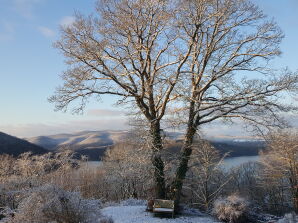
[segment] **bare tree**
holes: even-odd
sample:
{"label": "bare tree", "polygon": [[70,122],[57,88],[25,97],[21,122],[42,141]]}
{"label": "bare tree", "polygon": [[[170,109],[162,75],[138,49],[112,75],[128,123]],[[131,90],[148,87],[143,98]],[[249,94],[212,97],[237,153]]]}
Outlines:
{"label": "bare tree", "polygon": [[64,85],[56,90],[56,94],[49,100],[56,103],[56,109],[61,110],[66,109],[68,105],[76,99],[81,99],[80,103],[74,111],[81,111],[90,96],[111,95],[119,96],[119,103],[130,102],[142,113],[148,122],[151,134],[153,155],[152,162],[155,168],[155,174],[157,193],[158,197],[165,197],[164,169],[163,162],[159,153],[162,149],[162,145],[160,121],[165,114],[167,106],[175,97],[172,92],[179,78],[181,68],[189,56],[192,43],[188,43],[184,48],[179,49],[178,31],[174,23],[175,7],[171,6],[172,1],[151,0],[147,1],[141,0],[103,0],[98,2],[97,12],[99,16],[95,18],[76,15],[76,22],[71,26],[62,28],[62,38],[54,45],[63,52],[71,68],[63,74]]}
{"label": "bare tree", "polygon": [[[184,144],[179,158],[180,162],[177,169],[175,180],[171,183],[175,190],[175,200],[179,203],[182,186],[188,167],[194,136],[201,125],[223,118],[241,118],[257,124],[278,125],[281,120],[276,113],[292,109],[279,103],[277,93],[295,88],[297,77],[286,71],[282,75],[268,71],[268,62],[276,56],[280,55],[279,44],[283,36],[277,25],[271,21],[253,4],[248,0],[179,0],[175,1],[159,0],[102,0],[98,2],[97,17],[77,15],[76,21],[72,26],[62,27],[62,39],[54,45],[62,51],[68,60],[69,68],[63,75],[64,85],[58,88],[55,95],[49,100],[56,103],[57,110],[65,110],[71,102],[79,99],[80,103],[74,111],[81,112],[90,96],[115,95],[119,97],[118,103],[131,103],[146,118],[151,137],[152,163],[155,169],[156,196],[162,198],[166,196],[165,189],[164,163],[161,156],[163,146],[161,134],[161,122],[165,114],[169,115],[169,108],[175,108],[173,114],[188,117],[184,122],[186,129]],[[264,112],[268,112],[270,116],[264,116]]]}
{"label": "bare tree", "polygon": [[257,6],[247,0],[188,0],[181,2],[179,13],[182,22],[180,23],[182,31],[181,35],[185,41],[194,41],[190,56],[187,61],[187,65],[182,68],[180,77],[181,81],[176,85],[175,89],[183,105],[179,110],[176,117],[188,117],[182,120],[182,124],[186,125],[186,130],[184,142],[180,157],[180,163],[176,172],[176,178],[173,184],[176,192],[175,200],[179,203],[183,183],[188,167],[188,162],[191,154],[194,137],[200,127],[205,124],[218,120],[231,120],[238,118],[256,126],[280,126],[284,120],[277,114],[295,109],[288,104],[282,104],[280,100],[281,92],[297,90],[297,75],[286,70],[278,73],[269,67],[269,61],[280,54],[279,46],[283,35],[277,24],[268,19]]}
{"label": "bare tree", "polygon": [[128,138],[128,139],[118,143],[106,152],[104,159],[104,168],[108,174],[106,177],[108,184],[113,186],[114,192],[117,191],[119,195],[118,200],[122,200],[130,198],[148,198],[147,194],[152,187],[152,167],[150,164],[150,157],[152,152],[148,146],[143,144],[138,143],[135,139]]}
{"label": "bare tree", "polygon": [[217,150],[205,140],[201,140],[194,146],[194,150],[191,157],[189,170],[190,169],[187,179],[190,188],[194,194],[196,198],[196,204],[203,208],[208,212],[212,206],[213,201],[216,199],[223,188],[229,181],[229,177],[223,178],[225,177],[218,177],[224,175],[222,170],[223,166],[223,160],[226,155],[221,156]]}
{"label": "bare tree", "polygon": [[269,139],[269,143],[268,147],[261,155],[261,162],[264,166],[264,171],[263,176],[272,183],[277,182],[278,184],[281,180],[286,181],[286,189],[289,190],[292,197],[293,206],[296,213],[298,213],[298,138],[297,132],[293,133],[286,132],[282,132],[277,134],[272,135]]}

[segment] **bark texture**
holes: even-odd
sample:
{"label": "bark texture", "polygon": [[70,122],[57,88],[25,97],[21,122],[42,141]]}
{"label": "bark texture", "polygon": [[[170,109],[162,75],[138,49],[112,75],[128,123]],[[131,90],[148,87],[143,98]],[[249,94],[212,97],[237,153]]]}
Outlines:
{"label": "bark texture", "polygon": [[161,156],[161,151],[163,148],[161,134],[160,124],[159,122],[155,122],[151,124],[151,128],[152,146],[153,153],[152,158],[152,163],[154,167],[155,188],[155,194],[156,198],[163,199],[166,197],[165,182],[164,167],[164,163]]}

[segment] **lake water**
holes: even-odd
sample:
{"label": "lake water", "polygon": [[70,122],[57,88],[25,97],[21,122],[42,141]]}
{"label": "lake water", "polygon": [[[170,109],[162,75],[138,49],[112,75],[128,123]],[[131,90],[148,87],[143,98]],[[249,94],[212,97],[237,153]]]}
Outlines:
{"label": "lake water", "polygon": [[260,156],[243,156],[239,157],[235,157],[227,158],[224,160],[224,168],[229,169],[240,166],[242,164],[249,162],[255,162],[259,161]]}
{"label": "lake water", "polygon": [[[242,164],[249,162],[254,162],[259,161],[259,156],[242,156],[240,157],[236,157],[226,158],[224,161],[223,166],[225,169],[229,169],[240,166]],[[101,161],[89,161],[88,164],[89,167],[97,167],[103,164],[102,163]]]}

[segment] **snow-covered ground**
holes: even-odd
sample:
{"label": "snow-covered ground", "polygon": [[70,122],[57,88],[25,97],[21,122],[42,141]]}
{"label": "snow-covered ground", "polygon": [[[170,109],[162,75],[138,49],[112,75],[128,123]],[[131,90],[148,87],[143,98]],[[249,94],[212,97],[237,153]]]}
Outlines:
{"label": "snow-covered ground", "polygon": [[107,207],[102,210],[103,215],[111,217],[114,221],[114,223],[215,223],[219,222],[215,220],[210,217],[200,216],[194,214],[190,214],[181,216],[177,216],[177,217],[173,219],[169,218],[162,218],[154,217],[153,213],[147,212],[145,211],[146,207],[144,205],[130,206],[123,206],[119,205],[121,206],[113,206]]}

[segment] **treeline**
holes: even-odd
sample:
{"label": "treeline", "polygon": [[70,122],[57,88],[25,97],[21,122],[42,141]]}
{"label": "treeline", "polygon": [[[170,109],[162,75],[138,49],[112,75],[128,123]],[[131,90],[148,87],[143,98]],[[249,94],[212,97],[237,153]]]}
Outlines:
{"label": "treeline", "polygon": [[[253,141],[244,141],[224,140],[210,140],[209,143],[217,150],[218,150],[221,155],[226,155],[224,154],[228,153],[228,157],[252,156],[254,156],[259,155],[260,151],[262,151],[266,146],[266,142],[261,140]],[[179,152],[182,146],[182,141],[176,140],[178,141],[173,141],[166,146],[166,149],[168,149],[174,152]]]}

